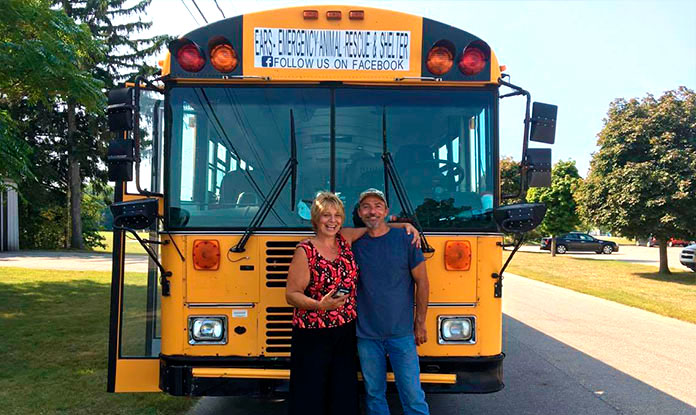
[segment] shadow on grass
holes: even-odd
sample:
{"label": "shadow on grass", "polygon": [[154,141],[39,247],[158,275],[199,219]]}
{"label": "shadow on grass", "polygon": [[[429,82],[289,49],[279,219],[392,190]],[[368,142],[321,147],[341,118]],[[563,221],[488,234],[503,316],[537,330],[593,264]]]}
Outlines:
{"label": "shadow on grass", "polygon": [[696,273],[690,272],[676,272],[672,271],[672,274],[661,274],[656,272],[652,273],[635,273],[635,275],[639,277],[656,281],[673,283],[678,284],[690,286],[696,286]]}
{"label": "shadow on grass", "polygon": [[[55,413],[84,414],[157,414],[162,413],[183,414],[191,405],[191,400],[174,398],[161,394],[106,394],[108,328],[110,296],[110,284],[84,279],[51,282],[46,280],[53,271],[46,271],[46,275],[34,282],[29,281],[18,284],[0,283],[0,356],[0,402],[3,414]],[[126,285],[126,293],[134,296],[128,301],[135,308],[141,308],[144,314],[145,286]],[[142,320],[137,312],[135,317],[123,323],[129,327],[133,323],[135,332],[141,332]]]}

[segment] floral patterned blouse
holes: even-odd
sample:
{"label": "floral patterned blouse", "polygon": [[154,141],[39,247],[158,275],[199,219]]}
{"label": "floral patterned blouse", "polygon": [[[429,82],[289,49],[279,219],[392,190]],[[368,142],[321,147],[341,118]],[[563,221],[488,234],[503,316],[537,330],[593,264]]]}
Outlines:
{"label": "floral patterned blouse", "polygon": [[353,253],[344,237],[340,233],[335,236],[338,246],[338,255],[332,262],[321,255],[311,241],[301,242],[297,246],[303,248],[307,256],[310,273],[310,281],[305,291],[306,296],[319,301],[334,288],[341,286],[351,290],[344,305],[334,310],[327,311],[319,310],[307,310],[295,308],[292,323],[295,327],[308,329],[319,328],[330,328],[337,327],[350,322],[356,318],[356,288],[358,269]]}

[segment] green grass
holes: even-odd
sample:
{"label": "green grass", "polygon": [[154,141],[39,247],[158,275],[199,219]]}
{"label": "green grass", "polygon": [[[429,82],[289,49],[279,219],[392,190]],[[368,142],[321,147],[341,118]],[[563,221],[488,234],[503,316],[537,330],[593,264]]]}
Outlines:
{"label": "green grass", "polygon": [[598,260],[574,258],[565,256],[553,257],[547,253],[518,252],[510,263],[509,272],[569,289],[689,322],[696,323],[696,273],[673,269],[671,275],[658,274],[656,267],[611,260]]}
{"label": "green grass", "polygon": [[[114,394],[106,393],[108,327],[111,277],[110,272],[38,270],[0,267],[0,375],[0,413],[9,414],[183,414],[193,405],[194,399],[168,396],[162,393]],[[143,310],[145,283],[145,274],[126,274],[125,302],[128,309],[123,329],[141,338],[143,317],[132,310]],[[141,351],[142,341],[136,340],[125,347]]]}
{"label": "green grass", "polygon": [[[126,248],[125,250],[126,254],[138,254],[147,255],[140,244],[132,235],[127,233],[125,238]],[[113,250],[113,233],[110,231],[102,231],[98,233],[106,239],[102,242],[107,246],[105,248],[97,247],[92,250],[96,252],[100,252],[111,253]],[[142,233],[138,232],[139,236],[144,239],[148,239],[149,235],[148,233]]]}

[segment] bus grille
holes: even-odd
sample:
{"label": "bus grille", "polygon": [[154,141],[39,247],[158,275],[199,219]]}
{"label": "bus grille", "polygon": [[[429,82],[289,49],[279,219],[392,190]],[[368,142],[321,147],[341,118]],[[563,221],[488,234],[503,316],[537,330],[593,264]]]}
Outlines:
{"label": "bus grille", "polygon": [[297,241],[268,241],[266,244],[266,263],[265,267],[266,275],[266,287],[273,288],[285,288],[286,284],[289,265],[292,260]]}
{"label": "bus grille", "polygon": [[290,348],[292,332],[292,322],[293,311],[292,307],[266,307],[265,330],[265,338],[266,345],[265,349],[267,354],[285,354],[290,353]]}

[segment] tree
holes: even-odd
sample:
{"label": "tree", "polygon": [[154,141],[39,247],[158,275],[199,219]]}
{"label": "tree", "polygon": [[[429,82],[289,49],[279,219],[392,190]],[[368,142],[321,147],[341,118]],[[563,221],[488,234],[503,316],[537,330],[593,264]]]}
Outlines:
{"label": "tree", "polygon": [[660,273],[670,273],[668,266],[666,244],[670,237],[688,239],[693,238],[696,227],[696,217],[694,209],[696,205],[696,96],[692,90],[680,86],[679,90],[668,91],[659,98],[649,95],[642,99],[618,99],[611,103],[598,140],[599,151],[594,154],[589,175],[578,194],[582,216],[594,224],[628,237],[643,238],[651,234],[658,240],[660,255]]}
{"label": "tree", "polygon": [[[520,182],[521,178],[520,169],[520,163],[516,161],[511,157],[504,157],[499,161],[501,186],[501,195],[516,195],[520,190]],[[518,197],[512,199],[508,199],[501,201],[505,204],[523,203],[525,199],[525,192]]]}
{"label": "tree", "polygon": [[[120,81],[134,78],[137,74],[150,75],[157,69],[144,63],[144,59],[158,52],[169,38],[165,36],[140,39],[133,38],[132,35],[150,27],[152,23],[142,21],[139,17],[135,20],[126,20],[145,12],[152,0],[141,0],[134,3],[126,0],[57,0],[53,3],[61,6],[70,17],[87,25],[93,36],[104,44],[106,51],[105,58],[97,65],[91,66],[93,76],[101,79],[108,88],[112,88]],[[90,135],[78,137],[78,131],[86,131],[79,128],[76,118],[82,110],[79,101],[68,99],[67,104],[67,129],[66,134],[68,162],[68,187],[72,228],[71,237],[71,248],[83,248],[83,237],[81,205],[84,168],[80,167],[89,155],[79,150],[87,147],[99,149],[99,154],[104,156],[109,133],[104,129],[89,128]],[[93,114],[86,113],[86,122],[88,127],[104,124],[103,113],[96,110]],[[97,186],[106,185],[102,174],[91,179],[101,182]],[[90,140],[87,146],[82,140]],[[95,166],[87,160],[91,167]]]}
{"label": "tree", "polygon": [[97,109],[103,107],[104,97],[101,91],[102,83],[81,67],[85,60],[101,57],[100,43],[95,42],[86,26],[77,24],[60,10],[52,10],[48,0],[5,0],[0,18],[0,106],[0,159],[4,160],[0,168],[0,180],[9,178],[18,183],[33,176],[29,167],[30,146],[21,140],[16,123],[7,109],[9,105],[26,101],[32,103],[49,103],[60,97],[72,97],[81,101],[86,108]]}
{"label": "tree", "polygon": [[574,196],[575,192],[581,180],[574,160],[556,162],[552,169],[552,175],[551,186],[547,188],[531,188],[527,194],[527,201],[535,203],[546,203],[547,211],[544,219],[537,230],[543,234],[552,235],[551,254],[555,256],[555,237],[559,235],[576,229],[581,223],[577,210],[577,205]]}

